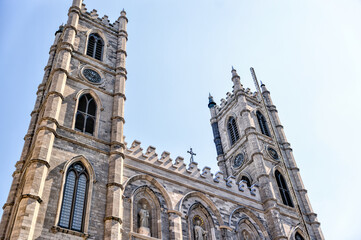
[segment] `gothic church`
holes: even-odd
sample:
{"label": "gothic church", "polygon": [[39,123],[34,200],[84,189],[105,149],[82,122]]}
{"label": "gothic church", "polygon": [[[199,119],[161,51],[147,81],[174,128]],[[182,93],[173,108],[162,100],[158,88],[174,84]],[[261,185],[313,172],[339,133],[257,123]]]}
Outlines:
{"label": "gothic church", "polygon": [[236,71],[232,69],[233,90],[218,105],[209,96],[210,126],[213,132],[219,171],[213,175],[208,167],[199,170],[196,161],[186,165],[182,156],[171,160],[169,152],[156,153],[156,149],[151,146],[143,149],[140,142],[125,143],[123,134],[126,72],[127,17],[124,9],[118,20],[111,24],[106,16],[99,18],[95,10],[88,12],[81,0],[74,0],[69,10],[67,23],[56,32],[43,79],[38,88],[36,101],[20,159],[17,163],[7,201],[4,205],[0,228],[0,239],[57,239],[154,240],[158,239],[197,240],[251,240],[324,239],[317,216],[312,209],[289,143],[286,138],[277,110],[265,85],[259,87],[254,72],[252,73],[259,91],[253,92],[244,88]]}

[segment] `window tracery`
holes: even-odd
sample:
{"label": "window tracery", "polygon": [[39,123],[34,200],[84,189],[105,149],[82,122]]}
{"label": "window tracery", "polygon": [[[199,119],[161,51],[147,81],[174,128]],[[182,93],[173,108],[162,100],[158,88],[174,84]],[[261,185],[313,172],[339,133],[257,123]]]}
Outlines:
{"label": "window tracery", "polygon": [[239,139],[239,135],[237,126],[236,121],[233,117],[230,117],[227,124],[227,128],[231,144],[232,145]]}
{"label": "window tracery", "polygon": [[262,134],[269,136],[270,136],[270,132],[268,127],[267,122],[264,116],[258,111],[256,113],[258,121]]}
{"label": "window tracery", "polygon": [[285,180],[281,173],[277,170],[275,171],[275,175],[277,183],[282,200],[283,204],[288,205],[286,206],[294,207],[290,193]]}
{"label": "window tracery", "polygon": [[84,94],[79,98],[78,107],[76,115],[75,125],[75,129],[80,131],[86,133],[93,135],[94,133],[96,118],[97,105],[93,97],[89,94]]}
{"label": "window tracery", "polygon": [[91,57],[101,61],[103,52],[104,44],[103,39],[96,33],[92,33],[94,34],[90,34],[88,41],[87,50],[87,55]]}
{"label": "window tracery", "polygon": [[89,176],[87,170],[81,162],[76,162],[69,167],[66,175],[66,179],[64,188],[62,204],[59,221],[59,226],[65,228],[77,231],[82,232],[84,227],[84,220],[86,205],[86,198],[88,190],[89,180]]}

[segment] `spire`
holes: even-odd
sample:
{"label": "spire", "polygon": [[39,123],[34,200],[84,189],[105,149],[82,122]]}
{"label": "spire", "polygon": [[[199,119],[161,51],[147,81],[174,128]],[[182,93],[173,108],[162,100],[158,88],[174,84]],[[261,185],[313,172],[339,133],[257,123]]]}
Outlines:
{"label": "spire", "polygon": [[235,70],[233,66],[232,67],[232,71],[231,69],[232,77],[232,78],[235,77],[239,77],[236,70]]}
{"label": "spire", "polygon": [[210,108],[214,108],[212,107],[216,106],[216,104],[213,99],[213,97],[209,92],[209,95],[208,99],[209,97],[209,102],[208,107]]}
{"label": "spire", "polygon": [[125,12],[124,7],[121,12],[121,16],[126,16],[126,10]]}
{"label": "spire", "polygon": [[239,75],[238,75],[236,70],[235,70],[232,65],[232,69],[231,71],[232,75],[233,87],[235,91],[241,89],[242,87],[241,82],[240,84],[240,79]]}

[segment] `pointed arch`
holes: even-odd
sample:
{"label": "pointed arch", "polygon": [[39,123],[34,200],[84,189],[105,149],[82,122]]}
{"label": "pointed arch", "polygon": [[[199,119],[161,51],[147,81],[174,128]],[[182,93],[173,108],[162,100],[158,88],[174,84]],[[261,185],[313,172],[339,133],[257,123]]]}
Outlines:
{"label": "pointed arch", "polygon": [[237,181],[237,183],[241,181],[241,180],[245,180],[247,183],[247,187],[251,187],[253,180],[251,176],[247,172],[243,172],[238,176]]}
{"label": "pointed arch", "polygon": [[76,93],[75,101],[76,99],[75,109],[73,117],[72,129],[77,130],[81,132],[89,134],[93,136],[97,137],[98,133],[99,126],[100,111],[103,111],[103,109],[101,101],[97,94],[91,89],[83,89]]}
{"label": "pointed arch", "polygon": [[144,205],[147,207],[143,208],[148,211],[148,220],[147,220],[150,231],[151,237],[155,238],[162,239],[162,227],[161,225],[162,221],[158,221],[161,217],[162,213],[161,212],[161,203],[157,197],[155,192],[148,186],[141,186],[133,190],[131,197],[130,222],[130,228],[131,232],[138,232],[139,228],[139,223],[138,214]]}
{"label": "pointed arch", "polygon": [[290,234],[288,238],[290,240],[304,240],[307,239],[303,236],[308,236],[304,233],[306,232],[299,226],[295,227],[293,227],[290,232]]}
{"label": "pointed arch", "polygon": [[[109,43],[107,38],[103,31],[102,31],[99,29],[89,29],[86,34],[85,45],[84,54],[86,55],[94,58],[100,61],[104,61],[105,58],[106,60],[106,54],[108,47]],[[96,35],[101,39],[103,43],[102,45],[102,49],[100,59],[93,57],[93,55],[94,54],[90,55],[88,53],[89,46],[91,49],[91,47],[89,44],[92,35],[93,36]],[[96,48],[93,48],[95,49],[91,52],[93,53]],[[100,50],[99,48],[98,52]]]}
{"label": "pointed arch", "polygon": [[170,197],[167,191],[154,177],[148,175],[142,174],[138,174],[140,175],[136,175],[126,180],[123,184],[124,189],[131,183],[138,180],[146,180],[159,190],[163,197],[169,210],[173,210],[173,205]]}
{"label": "pointed arch", "polygon": [[290,192],[285,179],[281,173],[280,171],[276,170],[274,175],[276,179],[277,184],[279,189],[279,193],[280,193],[283,204],[288,205],[286,206],[294,207],[294,206]]}
{"label": "pointed arch", "polygon": [[239,138],[240,138],[238,129],[237,124],[236,118],[232,116],[230,116],[227,121],[227,130],[229,138],[230,144],[231,146],[235,144]]}
{"label": "pointed arch", "polygon": [[58,202],[58,210],[57,210],[55,226],[85,233],[86,234],[88,230],[91,205],[91,200],[93,185],[96,181],[96,177],[94,169],[91,164],[82,154],[78,156],[74,157],[65,164],[63,170],[60,172],[63,174],[62,179],[61,189]]}
{"label": "pointed arch", "polygon": [[200,192],[194,191],[192,191],[183,196],[179,203],[178,207],[178,211],[181,212],[182,212],[182,206],[185,199],[192,197],[198,198],[204,201],[207,205],[212,211],[216,218],[219,224],[220,225],[224,225],[224,222],[218,209],[212,201],[204,194]]}
{"label": "pointed arch", "polygon": [[263,114],[258,110],[257,109],[256,114],[260,129],[262,133],[263,134],[270,137],[270,131],[268,127],[267,121]]}
{"label": "pointed arch", "polygon": [[[229,227],[233,228],[236,232],[238,230],[237,228],[239,224],[243,221],[244,221],[248,224],[248,225],[251,224],[256,231],[256,232],[261,238],[262,239],[268,239],[270,238],[267,231],[265,227],[255,214],[250,210],[242,206],[240,207],[236,207],[231,213],[229,217],[228,224],[229,222]],[[235,221],[237,225],[232,226],[232,219],[235,218],[237,213],[241,213],[245,214],[247,218],[242,218],[237,221]],[[246,222],[245,220],[249,220],[247,221]]]}

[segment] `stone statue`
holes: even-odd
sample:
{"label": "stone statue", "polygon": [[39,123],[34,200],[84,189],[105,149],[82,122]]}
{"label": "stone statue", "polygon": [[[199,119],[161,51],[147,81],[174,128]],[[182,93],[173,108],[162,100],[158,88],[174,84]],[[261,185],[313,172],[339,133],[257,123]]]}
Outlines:
{"label": "stone statue", "polygon": [[149,220],[149,215],[150,217],[149,211],[145,208],[147,208],[146,204],[143,204],[142,208],[139,212],[139,228],[138,233],[143,234],[141,235],[152,236],[150,235]]}
{"label": "stone statue", "polygon": [[207,235],[206,235],[208,232],[204,230],[203,229],[200,225],[200,220],[196,220],[194,228],[194,232],[195,240],[207,240]]}

